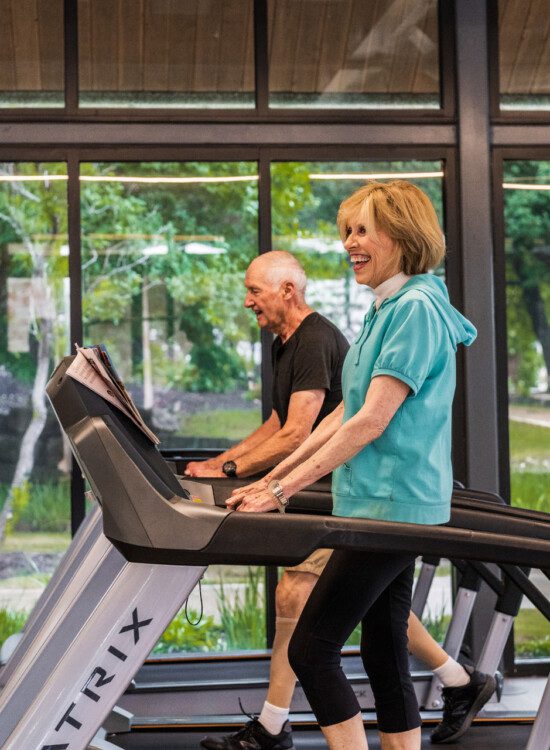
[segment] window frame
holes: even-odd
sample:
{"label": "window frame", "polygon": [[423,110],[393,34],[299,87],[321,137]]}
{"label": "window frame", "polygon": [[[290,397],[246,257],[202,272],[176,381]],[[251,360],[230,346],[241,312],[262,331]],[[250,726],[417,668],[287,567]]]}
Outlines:
{"label": "window frame", "polygon": [[78,45],[78,0],[64,0],[64,50],[65,106],[57,108],[20,108],[0,109],[0,121],[37,120],[45,122],[156,122],[160,121],[181,122],[229,122],[325,123],[335,122],[358,123],[372,122],[403,123],[451,123],[456,116],[454,6],[454,0],[438,0],[440,109],[392,109],[366,110],[288,108],[290,109],[269,108],[268,43],[268,24],[267,0],[253,0],[254,28],[255,107],[239,109],[212,108],[207,110],[198,108],[173,109],[159,108],[79,108]]}

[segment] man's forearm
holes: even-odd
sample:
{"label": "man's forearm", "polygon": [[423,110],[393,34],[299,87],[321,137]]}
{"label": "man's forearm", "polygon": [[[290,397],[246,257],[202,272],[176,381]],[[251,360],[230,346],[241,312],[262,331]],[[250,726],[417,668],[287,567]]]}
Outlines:
{"label": "man's forearm", "polygon": [[279,425],[274,424],[273,416],[271,417],[246,438],[239,443],[220,454],[214,460],[215,464],[220,467],[227,461],[239,458],[254,450],[258,446],[266,441],[279,429]]}

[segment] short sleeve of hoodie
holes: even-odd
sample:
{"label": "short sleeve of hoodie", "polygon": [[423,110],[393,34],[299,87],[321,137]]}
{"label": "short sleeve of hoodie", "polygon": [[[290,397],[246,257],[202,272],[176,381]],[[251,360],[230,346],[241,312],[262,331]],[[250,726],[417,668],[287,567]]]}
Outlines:
{"label": "short sleeve of hoodie", "polygon": [[307,390],[328,390],[331,385],[332,373],[334,369],[334,363],[338,361],[338,348],[334,336],[329,328],[316,326],[312,331],[301,337],[296,350],[293,364],[292,393]]}
{"label": "short sleeve of hoodie", "polygon": [[433,366],[437,344],[438,333],[436,317],[437,313],[429,302],[418,299],[403,300],[397,306],[384,335],[380,351],[373,368],[372,377],[380,375],[390,375],[406,383],[411,389],[414,395],[419,391]]}

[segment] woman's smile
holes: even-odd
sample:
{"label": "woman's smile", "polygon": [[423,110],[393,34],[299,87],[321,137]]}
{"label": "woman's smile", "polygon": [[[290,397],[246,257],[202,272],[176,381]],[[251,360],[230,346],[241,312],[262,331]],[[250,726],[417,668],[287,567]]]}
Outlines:
{"label": "woman's smile", "polygon": [[371,260],[371,255],[354,254],[350,254],[350,261],[354,272],[358,272],[365,268]]}

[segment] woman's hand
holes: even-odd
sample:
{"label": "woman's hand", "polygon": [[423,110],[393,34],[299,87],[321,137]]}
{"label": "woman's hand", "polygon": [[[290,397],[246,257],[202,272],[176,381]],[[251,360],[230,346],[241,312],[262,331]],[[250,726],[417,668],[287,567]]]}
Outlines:
{"label": "woman's hand", "polygon": [[243,487],[238,488],[233,491],[232,496],[225,502],[228,508],[245,512],[264,512],[272,510],[278,507],[275,499],[273,495],[266,487],[271,479],[270,473],[255,482]]}
{"label": "woman's hand", "polygon": [[250,497],[260,491],[267,489],[267,485],[270,480],[270,476],[269,474],[256,481],[244,486],[234,489],[230,498],[226,499],[226,505],[232,509],[236,509],[246,497]]}

